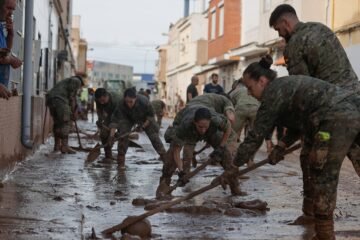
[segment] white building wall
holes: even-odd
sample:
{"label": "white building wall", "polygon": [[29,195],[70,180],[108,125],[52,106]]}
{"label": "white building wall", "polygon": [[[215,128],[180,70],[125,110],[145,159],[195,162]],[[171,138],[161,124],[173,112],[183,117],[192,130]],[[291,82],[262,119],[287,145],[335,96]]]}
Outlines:
{"label": "white building wall", "polygon": [[245,45],[252,42],[258,42],[259,40],[260,15],[260,0],[243,0],[242,3],[242,13],[241,22],[242,24],[241,45]]}

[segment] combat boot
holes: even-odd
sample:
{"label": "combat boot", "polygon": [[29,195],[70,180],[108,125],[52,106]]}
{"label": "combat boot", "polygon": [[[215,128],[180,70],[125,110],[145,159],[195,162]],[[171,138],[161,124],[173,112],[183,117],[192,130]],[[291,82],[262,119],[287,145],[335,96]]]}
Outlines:
{"label": "combat boot", "polygon": [[54,137],[54,143],[55,141],[54,146],[54,152],[57,152],[61,150],[61,138],[57,136]]}
{"label": "combat boot", "polygon": [[299,216],[295,221],[289,224],[290,225],[310,225],[314,224],[315,219],[314,218],[314,204],[312,199],[311,198],[305,197],[303,200],[303,208],[302,206],[303,215]]}
{"label": "combat boot", "polygon": [[74,154],[77,152],[74,150],[70,147],[69,148],[68,141],[68,137],[64,137],[66,138],[62,138],[62,142],[61,151],[64,155],[65,153],[70,154]]}
{"label": "combat boot", "polygon": [[105,148],[104,146],[105,156],[101,161],[103,163],[112,163],[113,158],[112,153],[112,147],[108,146],[106,146]]}
{"label": "combat boot", "polygon": [[156,194],[156,199],[161,200],[162,200],[166,199],[171,198],[171,193],[169,193],[170,189],[171,178],[165,177],[161,177],[160,180],[159,186],[157,187]]}
{"label": "combat boot", "polygon": [[117,159],[118,167],[121,169],[125,169],[125,155],[119,154],[118,155]]}
{"label": "combat boot", "polygon": [[[229,185],[231,192],[232,196],[245,196],[247,195],[246,192],[242,192],[240,189],[239,184],[237,181],[238,180],[232,180]],[[237,182],[234,182],[235,181]]]}
{"label": "combat boot", "polygon": [[335,240],[334,223],[333,219],[323,219],[315,218],[315,232],[316,234],[313,238],[313,240]]}
{"label": "combat boot", "polygon": [[192,159],[183,159],[183,171],[185,174],[189,173],[191,169]]}

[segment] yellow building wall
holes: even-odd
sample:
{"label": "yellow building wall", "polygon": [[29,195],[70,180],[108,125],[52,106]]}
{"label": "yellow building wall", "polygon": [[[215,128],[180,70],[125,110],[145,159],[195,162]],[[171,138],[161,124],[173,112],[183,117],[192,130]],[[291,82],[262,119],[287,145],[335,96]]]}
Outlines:
{"label": "yellow building wall", "polygon": [[360,23],[360,0],[334,0],[333,4],[334,10],[333,15],[334,19],[333,24],[333,29],[336,30],[345,26],[350,25],[357,23]]}

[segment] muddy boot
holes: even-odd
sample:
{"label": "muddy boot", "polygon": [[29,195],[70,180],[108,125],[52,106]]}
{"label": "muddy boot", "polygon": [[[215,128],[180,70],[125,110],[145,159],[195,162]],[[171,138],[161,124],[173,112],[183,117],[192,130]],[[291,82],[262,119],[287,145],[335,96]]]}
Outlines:
{"label": "muddy boot", "polygon": [[238,180],[236,179],[231,179],[233,180],[229,180],[229,185],[231,192],[232,196],[245,196],[247,195],[246,192],[242,192],[240,189]]}
{"label": "muddy boot", "polygon": [[108,146],[106,146],[105,148],[104,146],[105,156],[101,161],[103,163],[112,163],[113,158],[112,153],[112,148]]}
{"label": "muddy boot", "polygon": [[171,193],[169,193],[170,188],[171,178],[169,178],[161,177],[159,185],[157,188],[156,193],[156,199],[160,200],[164,200],[166,199],[171,198]]}
{"label": "muddy boot", "polygon": [[335,240],[334,223],[333,219],[322,219],[316,218],[315,221],[315,231],[316,235],[313,238],[313,240]]}
{"label": "muddy boot", "polygon": [[303,200],[303,208],[302,206],[303,215],[300,216],[293,222],[288,225],[310,225],[314,224],[314,206],[313,201],[311,198],[305,197]]}
{"label": "muddy boot", "polygon": [[183,162],[183,172],[186,174],[190,172],[191,168],[192,159],[184,159]]}
{"label": "muddy boot", "polygon": [[192,167],[195,168],[197,167],[198,163],[196,157],[197,156],[193,156],[192,161]]}
{"label": "muddy boot", "polygon": [[54,144],[54,150],[52,151],[57,152],[61,150],[61,138],[57,136],[55,136],[54,139],[55,143]]}
{"label": "muddy boot", "polygon": [[65,153],[70,154],[74,154],[77,152],[74,150],[70,147],[69,148],[68,141],[68,137],[64,137],[66,138],[62,138],[62,142],[61,151],[64,155]]}
{"label": "muddy boot", "polygon": [[125,169],[125,155],[120,155],[119,153],[117,158],[118,168],[123,169]]}

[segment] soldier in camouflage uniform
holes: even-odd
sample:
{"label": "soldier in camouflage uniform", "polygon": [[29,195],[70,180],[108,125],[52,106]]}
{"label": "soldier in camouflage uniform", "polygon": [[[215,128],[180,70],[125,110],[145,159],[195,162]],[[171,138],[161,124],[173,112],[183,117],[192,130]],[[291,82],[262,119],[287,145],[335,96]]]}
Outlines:
{"label": "soldier in camouflage uniform", "polygon": [[[154,111],[148,99],[144,96],[140,94],[136,95],[136,90],[133,88],[129,88],[125,90],[123,99],[119,103],[114,113],[111,118],[110,128],[111,128],[109,140],[110,144],[113,141],[116,129],[117,129],[120,136],[131,131],[132,127],[137,124],[137,131],[141,131],[144,130],[151,142],[154,148],[160,156],[162,160],[165,152],[164,147],[159,137],[159,127],[155,121],[154,116]],[[127,151],[128,147],[129,141],[127,137],[121,138],[118,142],[118,156],[117,160],[120,168],[125,168],[125,155]]]}
{"label": "soldier in camouflage uniform", "polygon": [[63,80],[57,83],[48,93],[46,99],[46,103],[49,108],[54,123],[53,126],[53,131],[55,142],[54,151],[59,151],[59,150],[63,153],[76,153],[73,149],[69,147],[68,142],[68,137],[70,132],[72,115],[74,113],[76,106],[76,97],[77,93],[83,85],[83,81],[81,77],[77,76],[74,76]]}
{"label": "soldier in camouflage uniform", "polygon": [[[111,118],[120,101],[122,97],[119,93],[109,92],[105,90],[107,89],[102,88],[98,88],[95,92],[95,97],[96,107],[98,119],[96,124],[100,130],[100,137],[102,144],[106,144],[109,137],[110,131],[110,126]],[[105,153],[105,157],[104,161],[111,161],[113,157],[112,154],[112,146],[107,145],[104,149]]]}
{"label": "soldier in camouflage uniform", "polygon": [[[203,140],[210,144],[215,149],[211,156],[215,158],[220,156],[221,160],[221,165],[226,169],[230,169],[232,166],[232,160],[231,155],[227,148],[228,139],[232,131],[230,122],[228,121],[226,117],[202,106],[196,106],[192,107],[186,107],[180,116],[176,115],[176,125],[168,128],[165,134],[165,140],[170,143],[170,147],[167,153],[163,167],[162,175],[160,179],[160,183],[156,193],[157,198],[163,197],[166,193],[163,191],[167,189],[171,182],[171,178],[177,167],[179,171],[179,181],[183,184],[187,183],[183,178],[190,169],[190,165],[189,161],[181,161],[180,156],[181,149],[183,146],[184,158],[192,159],[192,156],[196,143]],[[238,195],[241,193],[238,187],[239,184],[237,179],[233,179],[230,184],[231,194]]]}
{"label": "soldier in camouflage uniform", "polygon": [[236,121],[233,127],[234,130],[237,134],[239,140],[241,132],[247,122],[249,123],[248,130],[252,128],[256,117],[256,114],[260,104],[258,100],[249,95],[247,89],[239,79],[236,83],[231,93],[230,92],[230,97],[235,107],[235,111]]}
{"label": "soldier in camouflage uniform", "polygon": [[158,126],[161,127],[162,119],[165,113],[166,107],[165,103],[161,100],[154,100],[150,102],[154,110],[156,117]]}
{"label": "soldier in camouflage uniform", "polygon": [[188,107],[198,106],[202,106],[210,109],[218,113],[223,114],[227,117],[229,121],[233,124],[235,123],[235,110],[232,102],[230,98],[229,98],[224,94],[225,95],[220,94],[211,93],[198,96],[189,101],[186,105]]}
{"label": "soldier in camouflage uniform", "polygon": [[[211,93],[207,94],[201,95],[194,98],[187,103],[186,108],[193,108],[204,107],[209,109],[217,113],[225,115],[229,121],[233,126],[236,122],[235,121],[235,110],[231,100],[226,94],[220,94]],[[233,130],[230,135],[228,140],[227,149],[230,153],[230,154],[234,154],[236,150],[237,146],[236,138],[236,134]],[[190,167],[190,163],[192,160],[194,168],[197,163],[194,153],[189,151],[183,151],[183,157],[184,165]],[[174,121],[173,125],[176,125],[177,119],[181,119],[181,111],[176,117]],[[189,150],[186,146],[185,150]]]}
{"label": "soldier in camouflage uniform", "polygon": [[[275,164],[284,158],[285,148],[290,146],[300,135],[304,135],[304,147],[301,154],[308,159],[310,176],[313,180],[313,194],[316,235],[314,239],[324,240],[335,239],[334,229],[333,214],[336,204],[337,187],[341,165],[343,160],[353,144],[360,144],[360,106],[355,105],[359,98],[356,94],[346,91],[319,79],[301,75],[276,78],[276,73],[269,69],[271,64],[263,59],[258,63],[251,64],[244,72],[244,83],[252,95],[261,101],[254,127],[244,141],[239,147],[234,161],[235,165],[240,166],[247,162],[250,157],[254,154],[261,145],[264,137],[272,131],[272,127],[278,123],[288,128],[288,133],[269,155],[270,163]],[[357,159],[359,165],[360,159]]]}
{"label": "soldier in camouflage uniform", "polygon": [[[277,31],[281,37],[285,38],[287,44],[284,52],[284,56],[288,71],[290,75],[306,75],[323,80],[355,93],[359,94],[360,90],[360,84],[357,76],[353,69],[344,49],[335,34],[326,26],[320,23],[312,22],[303,23],[299,21],[295,10],[291,5],[283,4],[277,7],[272,13],[268,24]],[[305,216],[312,215],[312,187],[308,164],[309,159],[305,158],[306,154],[300,156],[302,171],[303,169],[304,193],[304,198],[303,209]],[[357,159],[360,158],[360,146],[354,144],[349,151],[348,156],[352,162],[357,173],[360,177],[360,167],[357,163]],[[303,152],[309,152],[311,149],[304,149]],[[307,146],[306,142],[303,147]]]}

